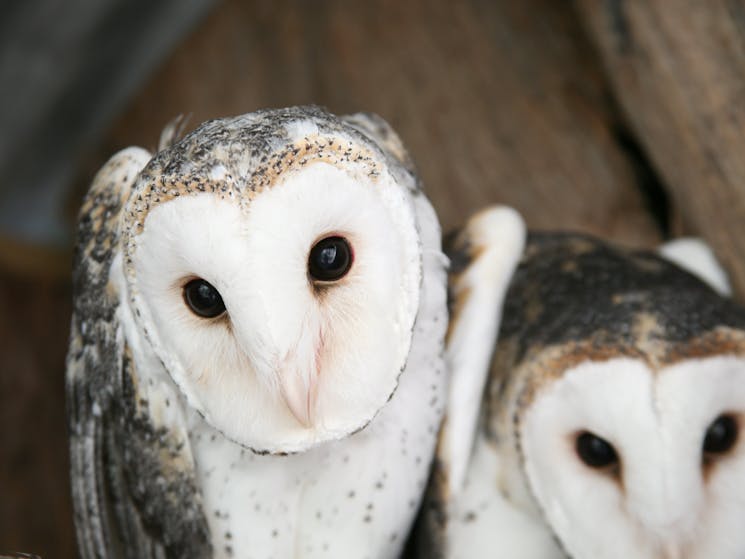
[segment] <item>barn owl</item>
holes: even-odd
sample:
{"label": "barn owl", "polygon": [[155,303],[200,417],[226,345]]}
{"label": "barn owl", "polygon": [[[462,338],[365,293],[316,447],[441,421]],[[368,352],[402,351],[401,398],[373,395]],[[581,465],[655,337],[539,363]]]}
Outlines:
{"label": "barn owl", "polygon": [[[459,322],[452,323],[446,358],[467,393],[476,394],[488,376],[480,407],[474,400],[449,401],[434,470],[416,530],[422,557],[539,559],[566,558],[732,559],[745,557],[745,447],[739,437],[745,417],[745,311],[723,295],[728,289],[725,276],[702,243],[676,243],[657,253],[620,249],[583,234],[529,234],[525,251],[502,305],[492,303],[491,322],[501,324],[493,357],[478,354],[495,341],[471,331],[459,336]],[[478,273],[467,274],[454,269],[451,284],[452,297],[488,316],[481,301],[503,289]],[[473,271],[488,264],[488,240],[474,244],[463,239],[478,237],[478,225],[472,222],[452,244],[453,259]],[[688,272],[670,261],[689,264]]]}
{"label": "barn owl", "polygon": [[383,119],[366,113],[339,118],[313,106],[260,112],[206,122],[177,142],[170,128],[157,155],[135,147],[116,154],[97,174],[81,210],[74,274],[74,311],[67,372],[73,494],[79,545],[83,557],[385,558],[398,556],[420,502],[445,405],[446,375],[442,345],[447,326],[446,259],[441,251],[439,224],[400,141]]}

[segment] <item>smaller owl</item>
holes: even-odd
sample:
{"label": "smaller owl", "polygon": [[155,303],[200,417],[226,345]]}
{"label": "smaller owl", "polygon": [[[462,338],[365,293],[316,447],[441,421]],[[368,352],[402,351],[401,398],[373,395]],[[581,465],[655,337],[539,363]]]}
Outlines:
{"label": "smaller owl", "polygon": [[[740,434],[745,416],[745,310],[718,292],[728,293],[726,278],[705,246],[697,242],[676,243],[654,253],[620,249],[588,236],[568,233],[530,233],[522,259],[507,292],[504,305],[476,301],[488,278],[453,273],[450,296],[463,296],[493,322],[501,324],[480,407],[471,400],[450,401],[431,481],[418,523],[416,539],[421,556],[476,559],[481,557],[598,559],[603,558],[745,558],[745,445]],[[454,374],[475,389],[482,381],[482,371],[468,368],[467,357],[494,345],[487,333],[479,339],[464,321],[467,314],[457,312],[447,347]],[[470,263],[485,258],[486,250],[468,241],[471,223],[450,247],[452,260]],[[459,346],[459,328],[467,332]],[[671,261],[685,262],[688,272]]]}

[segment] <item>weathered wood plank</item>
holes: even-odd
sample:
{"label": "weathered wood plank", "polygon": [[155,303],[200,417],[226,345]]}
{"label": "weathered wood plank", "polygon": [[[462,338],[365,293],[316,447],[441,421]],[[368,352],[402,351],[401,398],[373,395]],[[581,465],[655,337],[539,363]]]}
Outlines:
{"label": "weathered wood plank", "polygon": [[0,552],[21,551],[36,553],[43,557],[74,558],[75,545],[68,477],[69,466],[64,391],[64,365],[71,308],[70,281],[62,283],[48,279],[33,279],[14,276],[0,269],[0,409],[0,539]]}
{"label": "weathered wood plank", "polygon": [[730,272],[739,297],[745,296],[745,155],[745,2],[716,0],[710,2],[649,0],[609,1],[579,0],[577,8],[600,52],[617,97],[633,129],[664,179],[687,232],[702,235],[713,247]]}

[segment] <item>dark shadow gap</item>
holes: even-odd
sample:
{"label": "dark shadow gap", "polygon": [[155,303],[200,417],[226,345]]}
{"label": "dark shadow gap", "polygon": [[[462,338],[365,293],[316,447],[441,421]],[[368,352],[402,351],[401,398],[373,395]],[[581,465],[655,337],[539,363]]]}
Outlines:
{"label": "dark shadow gap", "polygon": [[623,123],[618,120],[611,125],[611,133],[632,167],[635,177],[635,182],[644,199],[646,205],[661,232],[664,239],[669,239],[671,232],[671,221],[670,200],[664,184],[640,143],[629,128]]}

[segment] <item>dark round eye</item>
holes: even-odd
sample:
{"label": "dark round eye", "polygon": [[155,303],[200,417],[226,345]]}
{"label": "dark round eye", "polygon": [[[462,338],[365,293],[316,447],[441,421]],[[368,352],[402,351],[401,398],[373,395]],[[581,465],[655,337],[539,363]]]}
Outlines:
{"label": "dark round eye", "polygon": [[738,437],[738,425],[736,419],[730,415],[723,414],[716,418],[707,429],[703,444],[703,449],[704,453],[713,454],[721,454],[730,450],[736,442]]}
{"label": "dark round eye", "polygon": [[593,468],[603,468],[614,464],[618,462],[618,456],[612,445],[603,439],[587,431],[581,433],[577,436],[575,445],[577,454],[584,463]]}
{"label": "dark round eye", "polygon": [[184,299],[190,309],[196,314],[201,317],[208,318],[213,318],[225,312],[225,305],[217,289],[203,279],[194,279],[186,284],[183,289]]}
{"label": "dark round eye", "polygon": [[343,277],[350,269],[352,262],[352,250],[347,240],[339,236],[331,236],[320,240],[311,249],[308,260],[308,269],[311,279],[322,282],[328,282],[335,281]]}

